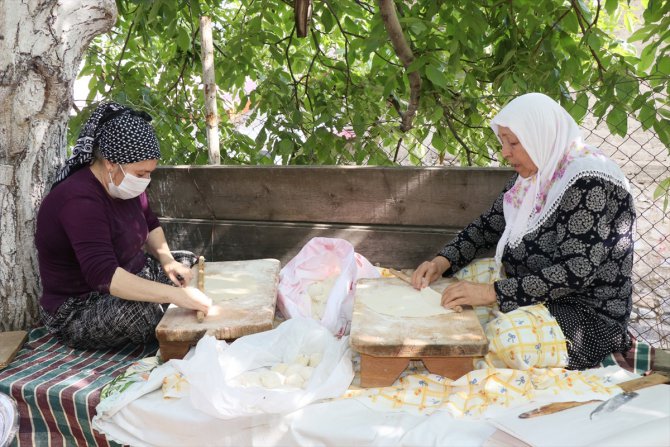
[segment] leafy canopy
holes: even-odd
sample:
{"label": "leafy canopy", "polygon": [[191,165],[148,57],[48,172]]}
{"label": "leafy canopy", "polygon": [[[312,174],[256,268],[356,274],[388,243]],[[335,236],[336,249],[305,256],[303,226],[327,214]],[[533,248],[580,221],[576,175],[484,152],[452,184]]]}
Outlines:
{"label": "leafy canopy", "polygon": [[[400,62],[390,42],[376,2],[358,0],[314,0],[310,32],[306,38],[296,37],[293,1],[267,0],[220,1],[118,0],[119,20],[111,32],[94,40],[86,56],[81,76],[90,76],[88,103],[100,96],[130,104],[152,113],[162,144],[165,164],[206,164],[207,158],[199,40],[199,16],[208,14],[214,23],[215,62],[219,99],[222,164],[393,164],[401,145],[410,163],[423,164],[427,145],[437,153],[437,163],[446,157],[465,164],[486,165],[499,149],[486,126],[491,117],[510,97],[530,91],[542,91],[559,100],[579,122],[590,109],[617,135],[626,135],[628,114],[638,117],[645,129],[652,128],[666,146],[670,147],[670,113],[666,104],[670,88],[670,1],[643,0],[643,23],[639,24],[627,0],[500,0],[395,2],[398,18],[415,59],[406,69]],[[410,131],[399,131],[399,111],[405,110],[410,95],[407,72],[418,70],[422,79],[419,108]],[[620,23],[630,29],[638,28],[627,43],[613,34]],[[75,139],[86,112],[73,118],[69,140]],[[252,133],[241,131],[251,122],[258,124]],[[643,46],[639,57],[632,43]]]}

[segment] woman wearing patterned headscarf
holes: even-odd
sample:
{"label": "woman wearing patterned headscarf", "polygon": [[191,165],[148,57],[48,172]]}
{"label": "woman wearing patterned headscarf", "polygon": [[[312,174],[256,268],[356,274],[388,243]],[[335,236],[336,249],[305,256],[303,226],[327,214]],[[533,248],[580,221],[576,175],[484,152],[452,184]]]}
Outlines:
{"label": "woman wearing patterned headscarf", "polygon": [[188,287],[191,277],[190,269],[197,257],[191,252],[169,250],[162,228],[150,208],[145,191],[160,156],[159,145],[148,115],[114,103],[100,104],[85,124],[69,159],[58,173],[51,191],[45,198],[37,215],[36,242],[43,293],[40,301],[41,317],[47,329],[67,345],[78,348],[99,349],[131,343],[143,344],[154,339],[155,328],[162,317],[164,305],[169,303],[207,313],[211,300],[196,288]]}
{"label": "woman wearing patterned headscarf", "polygon": [[[497,305],[504,314],[487,325],[492,365],[522,369],[535,366],[566,366],[575,370],[596,366],[610,353],[629,350],[631,343],[627,328],[632,306],[633,231],[635,219],[634,205],[627,180],[616,164],[597,149],[584,143],[578,125],[559,104],[543,94],[532,93],[515,98],[493,118],[491,127],[502,144],[502,155],[517,173],[506,186],[491,208],[463,230],[430,261],[422,263],[413,274],[414,287],[420,288],[442,276],[457,274],[480,254],[496,247],[495,266],[504,275],[488,285],[459,280],[444,291],[441,303],[446,307]],[[542,358],[543,345],[553,358],[536,364],[529,360]],[[525,327],[536,337],[532,343],[524,340]],[[542,344],[541,331],[552,339]],[[533,352],[523,352],[524,342]]]}

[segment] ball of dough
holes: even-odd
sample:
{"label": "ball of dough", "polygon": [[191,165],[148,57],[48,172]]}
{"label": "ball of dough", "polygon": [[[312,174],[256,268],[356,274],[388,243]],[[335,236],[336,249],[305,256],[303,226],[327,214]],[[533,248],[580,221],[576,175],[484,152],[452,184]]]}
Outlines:
{"label": "ball of dough", "polygon": [[304,381],[303,377],[299,374],[292,374],[286,377],[285,385],[291,387],[298,388],[302,388],[304,383]]}
{"label": "ball of dough", "polygon": [[241,386],[246,387],[261,387],[262,385],[260,378],[260,373],[256,371],[247,371],[236,378],[236,382]]}
{"label": "ball of dough", "polygon": [[263,387],[272,389],[281,387],[284,382],[284,376],[281,374],[275,371],[266,370],[260,374],[260,381]]}
{"label": "ball of dough", "polygon": [[318,352],[317,352],[310,354],[309,359],[308,366],[315,367],[321,362],[322,358],[322,353]]}
{"label": "ball of dough", "polygon": [[296,363],[303,366],[307,366],[309,362],[309,356],[304,354],[299,354],[296,358],[293,363]]}
{"label": "ball of dough", "polygon": [[286,371],[289,365],[285,363],[279,363],[272,366],[271,371],[274,371],[285,375],[286,373]]}
{"label": "ball of dough", "polygon": [[290,363],[284,373],[287,376],[295,374],[300,374],[300,372],[303,367],[303,365],[296,363],[292,363],[291,365]]}

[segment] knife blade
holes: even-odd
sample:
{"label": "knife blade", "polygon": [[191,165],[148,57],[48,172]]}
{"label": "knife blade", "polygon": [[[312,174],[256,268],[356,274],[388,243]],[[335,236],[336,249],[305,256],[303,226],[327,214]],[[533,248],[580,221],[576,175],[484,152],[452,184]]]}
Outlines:
{"label": "knife blade", "polygon": [[592,420],[594,416],[607,413],[614,411],[621,406],[638,396],[638,393],[634,392],[625,392],[616,395],[613,397],[603,402],[594,409],[590,414],[590,419]]}

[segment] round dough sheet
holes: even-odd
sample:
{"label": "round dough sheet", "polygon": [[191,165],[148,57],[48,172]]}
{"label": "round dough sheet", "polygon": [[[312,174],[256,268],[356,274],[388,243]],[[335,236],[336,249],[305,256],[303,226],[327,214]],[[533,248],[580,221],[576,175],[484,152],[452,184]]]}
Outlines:
{"label": "round dough sheet", "polygon": [[361,287],[358,291],[363,303],[377,313],[397,317],[425,317],[448,314],[454,312],[441,306],[441,294],[432,289],[427,287],[419,291],[408,285],[389,285],[371,288]]}

